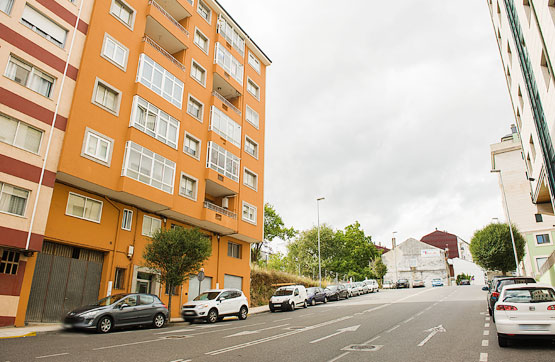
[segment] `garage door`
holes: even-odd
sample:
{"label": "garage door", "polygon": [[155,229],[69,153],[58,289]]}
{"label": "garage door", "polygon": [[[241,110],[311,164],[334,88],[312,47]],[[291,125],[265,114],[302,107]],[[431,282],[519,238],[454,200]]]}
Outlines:
{"label": "garage door", "polygon": [[[194,299],[195,297],[199,295],[199,282],[196,275],[191,275],[189,279],[189,283],[188,298],[189,301]],[[201,282],[200,289],[201,293],[207,290],[211,289],[212,281],[212,277],[205,277],[203,281]]]}
{"label": "garage door", "polygon": [[242,283],[243,279],[242,277],[225,274],[224,279],[224,288],[235,288],[241,290],[242,290]]}

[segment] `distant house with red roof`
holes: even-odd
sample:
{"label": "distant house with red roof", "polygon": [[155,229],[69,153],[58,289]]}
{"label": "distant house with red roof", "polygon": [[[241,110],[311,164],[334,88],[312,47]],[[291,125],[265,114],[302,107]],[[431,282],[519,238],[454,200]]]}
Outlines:
{"label": "distant house with red roof", "polygon": [[382,255],[389,251],[390,251],[390,249],[386,247],[381,245],[382,244],[374,244],[374,245],[378,250],[382,252]]}
{"label": "distant house with red roof", "polygon": [[448,250],[448,258],[451,259],[458,258],[469,261],[472,261],[472,258],[469,247],[469,243],[468,243],[454,234],[451,234],[445,231],[440,231],[436,229],[435,231],[422,237],[421,241],[429,245],[431,245],[444,250]]}

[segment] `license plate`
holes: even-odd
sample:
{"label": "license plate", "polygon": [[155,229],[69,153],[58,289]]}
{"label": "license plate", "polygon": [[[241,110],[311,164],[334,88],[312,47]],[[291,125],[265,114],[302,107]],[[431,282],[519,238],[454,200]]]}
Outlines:
{"label": "license plate", "polygon": [[549,325],[533,324],[528,324],[524,325],[519,325],[520,330],[527,331],[548,331],[549,329]]}
{"label": "license plate", "polygon": [[194,315],[194,312],[190,311],[185,311],[184,314],[189,315]]}
{"label": "license plate", "polygon": [[279,307],[282,305],[280,304],[274,304],[274,307]]}
{"label": "license plate", "polygon": [[63,328],[70,329],[68,328],[72,328],[72,325],[68,324],[69,323],[64,323],[63,326]]}

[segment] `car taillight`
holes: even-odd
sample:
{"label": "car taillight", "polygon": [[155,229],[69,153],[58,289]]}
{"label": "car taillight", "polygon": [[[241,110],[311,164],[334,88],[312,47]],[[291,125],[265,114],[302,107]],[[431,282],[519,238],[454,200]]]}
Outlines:
{"label": "car taillight", "polygon": [[548,310],[550,310],[555,311],[555,305],[550,305],[552,306],[548,306],[547,309]]}
{"label": "car taillight", "polygon": [[492,295],[491,296],[495,298],[498,298],[499,297],[499,293],[497,292],[492,292]]}
{"label": "car taillight", "polygon": [[518,310],[515,306],[505,305],[496,305],[496,310],[500,310],[513,311]]}

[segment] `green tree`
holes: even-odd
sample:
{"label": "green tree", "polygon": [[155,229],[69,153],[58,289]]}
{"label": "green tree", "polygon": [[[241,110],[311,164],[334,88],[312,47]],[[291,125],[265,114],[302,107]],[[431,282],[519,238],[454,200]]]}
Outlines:
{"label": "green tree", "polygon": [[387,272],[387,267],[383,262],[382,258],[380,256],[373,259],[370,265],[370,270],[374,277],[378,279],[383,282],[383,278],[384,276]]}
{"label": "green tree", "polygon": [[280,239],[287,240],[294,237],[298,232],[293,228],[286,228],[284,223],[281,217],[270,203],[265,203],[264,208],[264,240],[261,242],[253,244],[251,251],[251,261],[255,263],[260,259],[262,247],[268,247],[270,242],[272,242],[276,237]]}
{"label": "green tree", "polygon": [[[515,266],[514,253],[511,238],[510,229],[508,224],[492,223],[482,229],[475,232],[471,240],[470,249],[474,261],[485,269],[490,270],[500,270],[504,275],[509,271],[514,270],[519,266]],[[525,242],[524,238],[518,230],[513,224],[512,226],[514,238],[517,253],[518,263],[522,260],[524,253]]]}
{"label": "green tree", "polygon": [[196,228],[189,229],[178,227],[168,230],[164,230],[160,229],[154,233],[149,244],[146,245],[143,255],[145,261],[145,265],[153,271],[159,274],[160,281],[165,284],[169,295],[169,300],[168,307],[171,315],[171,306],[173,291],[174,287],[182,285],[189,275],[198,271],[203,263],[211,254],[211,239]]}

